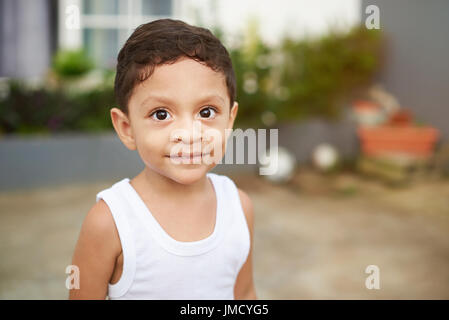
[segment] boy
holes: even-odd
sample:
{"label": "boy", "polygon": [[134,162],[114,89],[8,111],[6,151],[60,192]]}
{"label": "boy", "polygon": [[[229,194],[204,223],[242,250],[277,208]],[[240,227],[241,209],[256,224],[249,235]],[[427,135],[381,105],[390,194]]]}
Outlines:
{"label": "boy", "polygon": [[79,269],[80,289],[71,289],[69,299],[257,299],[252,276],[253,208],[250,198],[226,176],[208,173],[224,154],[228,130],[232,129],[239,104],[234,101],[236,88],[234,71],[227,51],[217,38],[207,29],[192,26],[178,20],[161,19],[140,26],[130,37],[119,53],[115,83],[115,93],[119,108],[111,108],[112,123],[120,139],[128,149],[137,151],[145,165],[144,170],[131,180],[127,178],[98,193],[96,203],[87,214],[83,223],[72,261]]}

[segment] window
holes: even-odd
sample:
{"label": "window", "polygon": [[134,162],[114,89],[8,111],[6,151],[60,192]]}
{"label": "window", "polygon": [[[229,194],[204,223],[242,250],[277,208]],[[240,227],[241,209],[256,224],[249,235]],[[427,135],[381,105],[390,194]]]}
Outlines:
{"label": "window", "polygon": [[115,62],[118,50],[118,35],[119,31],[116,29],[105,29],[87,28],[83,28],[83,44],[89,56],[95,61],[97,66],[106,67],[111,67]]}
{"label": "window", "polygon": [[172,11],[172,3],[171,1],[159,0],[143,0],[142,3],[142,10],[144,15],[156,15],[169,16]]}
{"label": "window", "polygon": [[114,68],[119,50],[129,36],[137,26],[157,19],[171,17],[173,16],[173,0],[80,0],[81,10],[81,44],[93,59],[97,67],[101,67]]}
{"label": "window", "polygon": [[93,14],[100,14],[115,15],[119,14],[119,0],[84,0],[83,3],[83,13],[92,15]]}

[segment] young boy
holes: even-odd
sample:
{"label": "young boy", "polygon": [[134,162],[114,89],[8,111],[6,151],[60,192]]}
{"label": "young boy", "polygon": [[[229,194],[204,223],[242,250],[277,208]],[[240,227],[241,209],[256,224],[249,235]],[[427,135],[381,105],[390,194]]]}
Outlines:
{"label": "young boy", "polygon": [[235,76],[228,52],[216,37],[207,29],[192,26],[178,20],[160,19],[141,26],[135,30],[119,53],[115,83],[115,93],[119,108],[111,108],[112,123],[120,139],[128,149],[137,151],[145,165],[144,170],[131,180],[126,178],[97,194],[96,203],[85,217],[71,263],[79,268],[79,289],[70,289],[69,299],[257,299],[252,275],[253,209],[250,198],[227,177],[209,172],[221,159],[226,147],[226,139],[236,117],[238,105],[234,100],[236,92]]}

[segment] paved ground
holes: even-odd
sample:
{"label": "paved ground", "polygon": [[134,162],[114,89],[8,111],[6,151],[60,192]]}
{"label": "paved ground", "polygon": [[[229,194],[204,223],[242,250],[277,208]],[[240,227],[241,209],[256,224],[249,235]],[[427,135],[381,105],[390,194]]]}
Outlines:
{"label": "paved ground", "polygon": [[[418,183],[403,189],[391,189],[371,180],[365,180],[350,174],[324,177],[307,170],[301,170],[289,186],[275,186],[258,177],[248,176],[232,177],[240,187],[248,192],[254,203],[256,218],[255,247],[255,278],[258,295],[260,299],[431,299],[449,299],[449,181],[436,180]],[[111,185],[112,181],[98,184],[74,185],[20,192],[0,194],[0,299],[67,299],[65,267],[69,264],[83,218],[93,203],[97,192]],[[367,290],[365,284],[367,265],[377,265],[380,269],[380,290]]]}

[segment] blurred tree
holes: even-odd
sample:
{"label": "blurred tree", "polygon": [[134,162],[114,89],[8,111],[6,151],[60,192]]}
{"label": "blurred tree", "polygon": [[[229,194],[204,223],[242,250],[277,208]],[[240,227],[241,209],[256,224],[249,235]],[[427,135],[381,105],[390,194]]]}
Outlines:
{"label": "blurred tree", "polygon": [[340,33],[332,32],[320,39],[296,41],[288,38],[283,41],[281,48],[285,60],[281,65],[281,71],[280,86],[288,89],[288,99],[275,111],[280,120],[299,120],[306,119],[312,116],[318,116],[337,120],[342,110],[344,100],[349,97],[354,90],[368,84],[375,73],[380,67],[380,60],[382,39],[379,31],[357,26],[347,33]]}
{"label": "blurred tree", "polygon": [[253,18],[249,23],[241,46],[229,50],[236,75],[237,87],[237,92],[236,99],[239,103],[239,110],[236,122],[236,127],[257,127],[262,126],[262,118],[263,114],[271,110],[275,110],[277,102],[272,92],[273,86],[272,78],[273,58],[273,50],[263,42],[258,30],[259,23],[257,19]]}
{"label": "blurred tree", "polygon": [[63,79],[66,78],[78,77],[83,75],[87,73],[93,69],[94,65],[92,61],[88,56],[84,50],[59,50],[55,55],[53,61],[53,69],[57,76]]}

